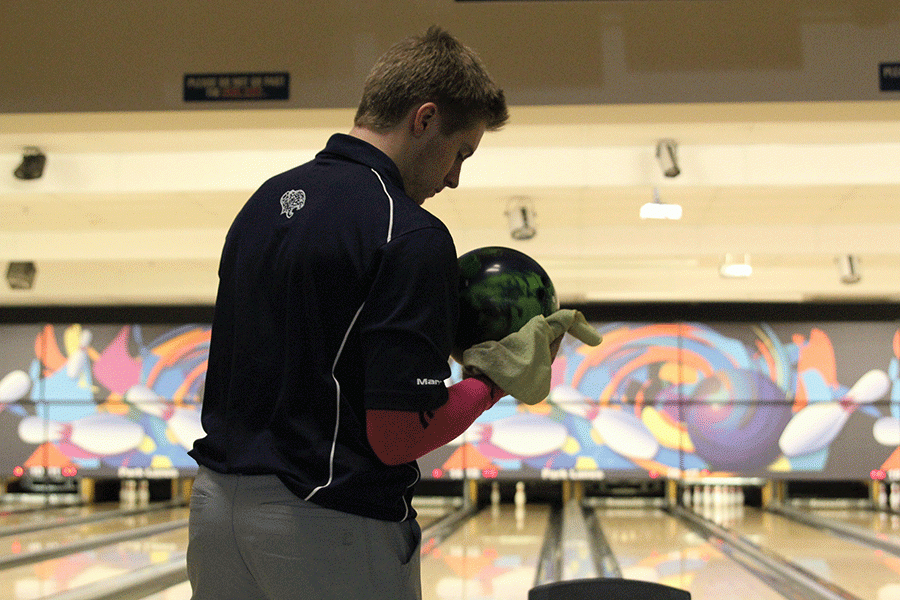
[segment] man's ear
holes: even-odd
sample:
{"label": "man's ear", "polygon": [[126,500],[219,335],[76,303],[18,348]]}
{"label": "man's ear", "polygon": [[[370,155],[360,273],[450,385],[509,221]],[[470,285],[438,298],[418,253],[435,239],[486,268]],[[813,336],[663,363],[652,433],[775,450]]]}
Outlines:
{"label": "man's ear", "polygon": [[419,137],[430,131],[438,126],[438,109],[435,103],[428,102],[423,104],[414,112],[411,125],[412,132],[415,137]]}

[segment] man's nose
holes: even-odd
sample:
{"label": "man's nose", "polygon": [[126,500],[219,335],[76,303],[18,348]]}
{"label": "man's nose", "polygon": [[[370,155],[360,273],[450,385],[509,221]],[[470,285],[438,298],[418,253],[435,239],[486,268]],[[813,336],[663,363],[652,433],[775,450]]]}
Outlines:
{"label": "man's nose", "polygon": [[459,183],[461,169],[461,165],[456,165],[447,175],[444,180],[445,186],[451,188],[457,188]]}

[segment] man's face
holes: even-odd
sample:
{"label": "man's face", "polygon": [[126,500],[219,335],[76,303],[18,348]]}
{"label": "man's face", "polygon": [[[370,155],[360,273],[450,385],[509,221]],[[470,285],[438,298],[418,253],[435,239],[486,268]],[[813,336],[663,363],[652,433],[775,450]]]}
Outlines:
{"label": "man's face", "polygon": [[[417,204],[422,205],[426,199],[432,197],[446,187],[454,188],[458,187],[462,162],[475,152],[486,129],[485,124],[481,123],[471,128],[448,135],[441,133],[438,128],[425,139],[408,175],[404,180],[407,193]],[[432,126],[439,125],[432,122]]]}

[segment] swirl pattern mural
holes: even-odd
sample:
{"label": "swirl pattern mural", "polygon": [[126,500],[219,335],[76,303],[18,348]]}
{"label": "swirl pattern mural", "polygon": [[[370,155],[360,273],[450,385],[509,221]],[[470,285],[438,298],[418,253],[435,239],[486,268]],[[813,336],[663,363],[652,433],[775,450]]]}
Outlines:
{"label": "swirl pattern mural", "polygon": [[[519,405],[507,397],[480,418],[462,437],[421,459],[422,473],[433,478],[600,479],[619,477],[689,477],[717,475],[838,479],[900,478],[900,333],[895,322],[847,322],[809,323],[653,323],[627,322],[593,323],[605,337],[600,347],[587,347],[567,337],[554,365],[551,391],[547,401],[534,406]],[[202,433],[200,414],[210,333],[209,325],[78,324],[0,325],[0,444],[0,475],[30,468],[108,475],[192,473],[196,466],[185,453]],[[460,368],[452,362],[455,374],[448,384],[460,379]]]}

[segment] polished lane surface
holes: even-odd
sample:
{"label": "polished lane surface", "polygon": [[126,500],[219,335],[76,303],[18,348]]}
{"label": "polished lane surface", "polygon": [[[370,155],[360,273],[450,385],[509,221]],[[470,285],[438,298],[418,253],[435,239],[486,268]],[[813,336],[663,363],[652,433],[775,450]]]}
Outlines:
{"label": "polished lane surface", "polygon": [[[429,553],[422,557],[422,576],[423,600],[524,600],[533,585],[549,512],[549,507],[529,505],[519,511],[512,505],[502,505],[498,507],[485,508]],[[186,582],[159,593],[148,596],[142,600],[190,600],[190,587]],[[420,522],[425,527],[425,521],[438,515],[429,515],[434,511],[426,510]]]}
{"label": "polished lane surface", "polygon": [[91,516],[99,513],[116,510],[121,507],[118,503],[87,505],[46,506],[18,511],[13,510],[9,511],[0,510],[0,536],[2,531],[11,527],[24,527],[32,524],[39,525],[55,522],[63,522],[68,519]]}
{"label": "polished lane surface", "polygon": [[[423,529],[436,522],[460,505],[454,498],[449,500],[437,498],[416,498],[415,505],[418,514],[417,519]],[[182,582],[163,591],[147,596],[141,600],[189,600],[191,596],[191,590],[189,582]],[[183,552],[186,552],[187,542],[185,538]]]}
{"label": "polished lane surface", "polygon": [[815,517],[828,519],[858,528],[886,539],[890,539],[900,545],[900,514],[859,507],[843,507],[821,508],[797,508]]}
{"label": "polished lane surface", "polygon": [[[12,600],[34,600],[121,575],[183,556],[187,542],[187,528],[183,527],[167,532],[120,542],[60,557],[22,565],[0,571],[0,590],[11,595],[2,597]],[[182,519],[187,517],[187,508],[159,512],[169,514],[170,519]],[[113,523],[107,523],[108,529],[105,533],[114,533],[122,529],[113,529]],[[119,521],[118,528],[124,524]]]}
{"label": "polished lane surface", "polygon": [[510,503],[484,508],[421,560],[423,600],[524,600],[534,583],[550,511],[548,506],[530,504],[523,507],[516,507]]}
{"label": "polished lane surface", "polygon": [[446,499],[440,498],[427,497],[414,499],[413,505],[417,513],[417,521],[423,530],[447,515],[461,507],[462,503],[461,499],[455,498]]}
{"label": "polished lane surface", "polygon": [[[512,504],[485,508],[422,559],[423,600],[523,600],[534,581],[550,508],[531,504],[518,511]],[[690,590],[695,600],[727,599],[782,600],[781,596],[674,517],[658,508],[597,508],[599,520],[624,577],[649,580]],[[874,600],[899,600],[900,559],[841,539],[836,536],[752,509],[740,509],[719,517],[722,522],[760,545],[774,548],[783,556],[855,593],[858,597]],[[33,600],[138,569],[183,558],[187,542],[186,527],[174,531],[120,543],[63,557],[0,571],[0,588],[13,600]],[[149,596],[146,600],[189,600],[190,585],[183,583]],[[832,576],[856,569],[856,578],[872,580],[872,588],[856,588]],[[420,510],[423,527],[444,514],[437,508]],[[171,514],[172,519],[187,517],[186,508],[158,512]],[[867,513],[870,523],[883,527],[884,519]],[[834,560],[838,566],[848,559],[853,566],[841,569],[830,563]]]}
{"label": "polished lane surface", "polygon": [[188,515],[188,509],[184,507],[171,510],[156,510],[121,516],[115,516],[110,512],[110,518],[102,520],[65,526],[58,526],[4,536],[0,537],[0,559],[26,552],[36,552],[77,542],[93,537],[186,519]]}
{"label": "polished lane surface", "polygon": [[777,592],[723,553],[680,520],[658,507],[597,507],[595,512],[604,536],[618,563],[622,577],[658,583],[690,591],[693,600],[784,600],[785,596]]}
{"label": "polished lane surface", "polygon": [[758,545],[769,549],[817,576],[834,584],[860,598],[875,600],[900,600],[900,558],[839,536],[835,534],[800,523],[784,516],[747,507],[738,518],[725,523],[734,531]]}
{"label": "polished lane surface", "polygon": [[191,588],[189,582],[185,581],[160,592],[143,598],[140,600],[190,600],[191,596]]}

